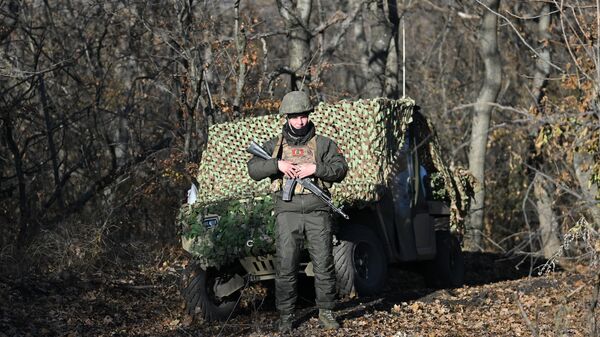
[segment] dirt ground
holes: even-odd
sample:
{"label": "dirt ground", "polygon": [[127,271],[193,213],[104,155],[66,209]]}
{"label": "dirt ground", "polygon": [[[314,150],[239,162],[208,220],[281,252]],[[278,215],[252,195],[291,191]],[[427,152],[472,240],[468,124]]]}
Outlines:
{"label": "dirt ground", "polygon": [[[299,301],[298,326],[292,335],[297,336],[593,336],[599,329],[591,324],[600,322],[597,293],[598,272],[581,266],[537,276],[538,269],[531,267],[528,260],[510,259],[491,254],[466,254],[467,271],[466,278],[467,285],[460,289],[438,290],[425,288],[419,275],[394,267],[390,269],[387,285],[380,296],[341,300],[335,311],[343,328],[334,332],[318,329],[316,312],[310,299],[303,296]],[[255,296],[262,291],[272,294],[272,284],[268,283],[257,287],[260,291],[247,291],[245,297],[254,296],[225,323],[208,323],[185,316],[179,294],[179,276],[186,259],[183,255],[160,253],[142,262],[132,263],[114,261],[84,272],[63,271],[55,274],[30,273],[19,277],[0,275],[0,337],[15,336],[278,336],[272,326],[277,317],[272,296]]]}

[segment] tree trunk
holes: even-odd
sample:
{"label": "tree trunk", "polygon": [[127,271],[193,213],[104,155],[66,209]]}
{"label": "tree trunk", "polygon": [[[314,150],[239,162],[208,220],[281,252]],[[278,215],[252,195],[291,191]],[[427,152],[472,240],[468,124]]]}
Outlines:
{"label": "tree trunk", "polygon": [[54,192],[57,196],[57,200],[61,208],[65,207],[62,195],[62,185],[60,182],[59,161],[58,154],[53,136],[54,130],[54,125],[49,110],[47,93],[46,92],[45,81],[43,75],[38,75],[39,80],[40,108],[44,116],[44,119],[46,131],[46,136],[48,144],[48,149],[52,168],[54,183]]}
{"label": "tree trunk", "polygon": [[482,236],[484,213],[485,189],[485,161],[486,149],[492,106],[488,103],[494,103],[500,90],[501,80],[501,62],[498,50],[497,35],[497,16],[491,11],[497,12],[501,0],[488,0],[483,3],[493,11],[488,10],[484,13],[479,35],[480,51],[485,67],[485,78],[474,109],[469,154],[469,168],[473,175],[481,184],[481,189],[475,193],[475,199],[472,205],[469,227],[466,234],[465,246],[466,250],[482,250]]}
{"label": "tree trunk", "polygon": [[308,69],[310,61],[310,46],[311,34],[309,30],[309,24],[312,7],[312,0],[297,0],[295,4],[292,0],[276,0],[280,14],[284,20],[289,34],[288,42],[289,64],[292,73],[290,83],[291,90],[302,90],[306,84],[310,81]]}
{"label": "tree trunk", "polygon": [[[366,20],[365,17],[365,10],[361,9],[362,14],[356,25],[353,26],[354,34],[354,39],[359,57],[360,72],[355,72],[353,83],[355,87],[355,92],[359,93],[363,92],[363,89],[369,77],[369,70],[368,66],[369,62],[369,49],[365,29]],[[360,6],[361,0],[353,0],[353,6]]]}
{"label": "tree trunk", "polygon": [[399,23],[400,21],[398,16],[397,1],[395,0],[388,0],[389,21],[392,27],[392,37],[390,40],[388,50],[388,55],[386,63],[384,93],[385,97],[392,98],[399,98],[399,62],[401,59],[399,42]]}
{"label": "tree trunk", "polygon": [[550,4],[545,4],[542,8],[540,14],[539,13],[540,18],[538,23],[537,38],[540,47],[538,52],[540,56],[536,61],[536,73],[535,71],[532,91],[532,95],[535,103],[538,109],[541,107],[539,105],[544,95],[544,91],[546,87],[547,79],[550,72],[550,52],[548,46],[550,35],[549,31],[551,22]]}
{"label": "tree trunk", "polygon": [[17,248],[22,248],[29,237],[30,229],[29,221],[31,217],[31,211],[27,196],[27,187],[24,170],[22,154],[18,147],[13,135],[13,123],[9,111],[5,111],[3,116],[4,130],[4,139],[13,157],[14,162],[15,174],[17,176],[19,196],[19,210],[20,214],[19,223],[19,230],[17,240]]}
{"label": "tree trunk", "polygon": [[235,33],[234,31],[237,55],[238,67],[236,85],[236,90],[233,104],[234,116],[239,116],[241,108],[240,107],[242,103],[243,89],[244,89],[247,71],[247,66],[244,57],[246,52],[247,40],[245,30],[243,23],[240,23],[240,12],[239,8],[240,0],[235,2]]}
{"label": "tree trunk", "polygon": [[127,113],[128,107],[125,107],[119,110],[114,131],[115,153],[117,167],[121,167],[125,165],[128,161],[129,143],[129,130],[128,111]]}
{"label": "tree trunk", "polygon": [[[550,259],[560,248],[560,234],[556,217],[552,208],[552,199],[549,192],[550,185],[538,170],[533,178],[535,203],[538,216],[541,239],[542,251],[545,258]],[[542,7],[538,24],[537,37],[540,47],[538,52],[540,56],[536,61],[536,70],[533,83],[532,94],[534,101],[534,108],[541,112],[541,103],[547,83],[547,78],[550,72],[550,52],[547,46],[550,36],[549,31],[551,20],[550,5],[545,3]],[[540,158],[535,165],[539,171],[544,158]],[[536,139],[531,139],[532,144]]]}
{"label": "tree trunk", "polygon": [[594,223],[596,224],[600,224],[600,204],[597,198],[600,198],[597,184],[591,184],[591,168],[594,163],[593,155],[583,152],[579,152],[575,151],[573,158],[573,163],[576,177],[579,183],[582,193],[584,207]]}
{"label": "tree trunk", "polygon": [[536,207],[540,226],[540,230],[543,254],[546,259],[550,259],[560,248],[561,244],[558,233],[558,222],[552,208],[552,199],[549,193],[549,184],[541,174],[536,174],[533,184],[534,184],[534,193],[536,197]]}
{"label": "tree trunk", "polygon": [[177,56],[180,60],[181,68],[179,68],[181,73],[179,87],[179,101],[180,117],[184,126],[184,151],[187,155],[190,162],[195,162],[199,161],[201,148],[206,143],[207,137],[207,127],[206,108],[207,104],[201,95],[204,75],[202,55],[204,55],[203,48],[198,46],[203,44],[193,39],[194,36],[193,32],[196,22],[193,9],[193,1],[183,1],[178,4],[178,9],[179,37],[182,42],[175,50]]}
{"label": "tree trunk", "polygon": [[390,44],[393,34],[393,27],[388,20],[386,16],[383,0],[378,0],[370,3],[368,9],[368,16],[370,24],[369,49],[368,70],[366,92],[367,98],[382,96],[384,92],[386,77],[386,67]]}

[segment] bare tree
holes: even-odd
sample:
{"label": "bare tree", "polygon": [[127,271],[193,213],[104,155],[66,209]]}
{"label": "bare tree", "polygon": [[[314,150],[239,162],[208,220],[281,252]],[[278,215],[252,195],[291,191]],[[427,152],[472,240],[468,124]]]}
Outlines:
{"label": "bare tree", "polygon": [[289,67],[288,72],[291,76],[290,85],[290,90],[298,90],[302,88],[305,81],[310,81],[308,68],[311,61],[311,53],[310,44],[312,36],[309,26],[312,9],[312,0],[299,0],[295,1],[289,0],[277,0],[277,5],[281,16],[284,20],[289,35],[288,42],[288,49]]}
{"label": "bare tree", "polygon": [[[79,211],[100,191],[117,181],[130,166],[147,158],[157,144],[148,145],[158,133],[146,138],[152,131],[141,128],[135,131],[144,134],[136,139],[132,138],[130,122],[141,115],[142,110],[135,109],[140,102],[136,95],[143,72],[132,68],[140,65],[133,62],[125,31],[120,27],[131,27],[132,23],[123,12],[129,10],[117,3],[98,3],[91,6],[68,2],[58,3],[21,1],[14,11],[16,28],[3,37],[0,60],[2,67],[0,90],[2,117],[2,138],[11,154],[11,165],[2,166],[0,181],[3,187],[18,191],[19,197],[10,216],[18,219],[19,226],[17,244],[21,246],[36,235],[40,229],[50,229],[67,216]],[[138,148],[131,161],[132,139]],[[2,158],[6,158],[6,151],[3,146],[0,150]]]}
{"label": "bare tree", "polygon": [[179,76],[176,83],[179,88],[179,99],[178,99],[180,115],[185,126],[185,134],[184,153],[188,154],[190,160],[195,161],[199,159],[200,149],[200,143],[204,144],[208,136],[206,131],[207,127],[205,111],[207,104],[202,94],[203,73],[202,60],[202,44],[198,45],[198,41],[194,39],[195,24],[194,5],[193,0],[181,0],[176,2],[178,9],[178,29],[174,38],[182,42],[178,44],[172,44],[176,57],[178,68],[177,72]]}
{"label": "bare tree", "polygon": [[500,56],[498,51],[497,30],[498,19],[494,12],[498,11],[500,0],[481,1],[486,8],[483,14],[479,38],[481,56],[485,65],[485,77],[474,109],[469,154],[469,168],[473,175],[481,184],[481,189],[476,192],[469,224],[465,245],[467,249],[480,251],[482,239],[485,193],[485,164],[486,150],[492,105],[496,100],[499,92],[502,78]]}
{"label": "bare tree", "polygon": [[[542,250],[545,258],[550,258],[560,249],[559,230],[558,222],[552,208],[552,200],[549,193],[551,184],[543,174],[539,171],[535,171],[533,180],[534,188],[534,194],[536,198],[536,206],[539,222],[541,237]],[[539,15],[538,27],[536,36],[539,44],[539,57],[536,62],[536,70],[531,90],[532,94],[533,104],[531,108],[537,110],[543,114],[541,107],[547,83],[547,79],[550,72],[550,53],[549,46],[551,21],[552,17],[549,4],[544,4],[541,8]],[[540,165],[536,165],[536,169],[541,169]]]}
{"label": "bare tree", "polygon": [[366,97],[376,97],[384,95],[385,91],[387,61],[390,49],[390,45],[397,46],[393,42],[398,30],[398,22],[397,5],[395,1],[387,1],[387,12],[383,0],[377,0],[369,2],[367,15],[370,26],[368,63],[368,79],[366,89]]}
{"label": "bare tree", "polygon": [[[493,240],[509,235],[523,243],[523,214],[533,211],[521,199],[532,189],[540,221],[540,236],[549,252],[556,246],[553,237],[573,219],[584,216],[598,222],[597,206],[598,156],[594,142],[597,138],[598,51],[595,40],[596,13],[578,1],[508,2],[478,0],[474,2],[371,0],[350,0],[339,2],[300,0],[215,1],[171,0],[162,3],[138,1],[81,2],[73,1],[0,0],[0,127],[0,219],[11,232],[0,240],[12,242],[19,232],[22,239],[40,229],[52,229],[67,215],[91,209],[116,209],[130,200],[129,195],[149,183],[134,181],[137,174],[155,177],[165,165],[181,168],[199,161],[209,125],[248,115],[275,112],[275,100],[284,90],[308,88],[322,100],[383,96],[398,97],[399,53],[398,15],[410,15],[406,26],[408,95],[414,98],[437,127],[450,161],[459,165],[468,162],[480,181],[486,180],[488,192],[478,194],[472,219],[479,250],[484,202],[486,206],[485,223],[499,223],[488,232]],[[535,143],[539,162],[531,164],[538,173],[535,179],[519,169],[532,151],[527,145],[543,138],[544,144]],[[541,8],[550,3],[554,21],[549,27],[547,10],[531,18],[508,13],[508,9]],[[498,93],[500,57],[503,65],[504,90]],[[161,174],[161,186],[169,186],[171,176]],[[532,140],[526,144],[510,137],[515,134]],[[139,170],[142,165],[152,166],[152,174]],[[475,105],[473,123],[466,112]],[[498,245],[505,249],[512,243],[509,238]],[[495,170],[484,170],[494,160]],[[533,68],[531,55],[535,55],[537,69]],[[529,134],[539,129],[537,140]],[[480,10],[486,13],[480,26]],[[480,88],[476,104],[472,100]]]}
{"label": "bare tree", "polygon": [[[388,0],[388,19],[391,25],[391,29],[392,37],[390,41],[388,52],[388,57],[386,61],[385,79],[383,92],[385,97],[394,98],[399,98],[399,87],[400,63],[402,60],[400,52],[406,52],[401,50],[399,34],[401,33],[400,28],[400,18],[398,14],[398,5],[396,0]],[[406,13],[406,7],[403,10],[403,17]]]}
{"label": "bare tree", "polygon": [[238,72],[237,77],[235,95],[233,103],[233,108],[236,115],[239,115],[242,98],[247,72],[247,67],[245,55],[246,54],[247,40],[245,29],[240,17],[240,0],[237,0],[234,5],[235,11],[235,29],[234,33],[238,64],[237,68]]}

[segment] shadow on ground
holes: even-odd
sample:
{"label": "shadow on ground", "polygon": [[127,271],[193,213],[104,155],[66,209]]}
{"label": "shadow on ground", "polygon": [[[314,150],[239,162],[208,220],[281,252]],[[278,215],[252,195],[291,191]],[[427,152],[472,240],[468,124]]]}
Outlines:
{"label": "shadow on ground", "polygon": [[[453,295],[454,289],[437,289],[427,288],[423,277],[417,271],[419,266],[412,265],[408,266],[390,266],[385,288],[379,296],[364,297],[342,300],[336,309],[340,319],[350,319],[362,316],[375,310],[389,311],[396,304],[418,300],[425,302],[430,302],[445,294]],[[501,254],[489,253],[465,252],[465,285],[474,286],[518,279],[533,276],[537,276],[540,269],[547,261],[543,259],[526,256],[505,256]],[[317,311],[314,307],[314,302],[308,299],[314,297],[314,293],[306,292],[300,301],[299,321],[304,322],[317,315]],[[264,310],[276,310],[272,306]],[[303,285],[310,287],[309,283]]]}
{"label": "shadow on ground", "polygon": [[[177,287],[180,268],[167,267],[161,262],[154,261],[97,273],[64,273],[52,276],[31,274],[16,278],[0,275],[0,337],[11,336],[95,336],[110,331],[119,336],[175,336],[204,335],[241,336],[247,333],[263,332],[268,335],[274,332],[272,324],[277,318],[272,281],[264,283],[268,295],[238,310],[227,323],[218,322],[210,323],[198,321],[192,324],[186,324]],[[389,311],[396,305],[404,303],[408,305],[415,301],[432,302],[438,299],[455,298],[453,289],[431,289],[426,287],[423,277],[412,268],[406,269],[399,266],[390,266],[386,286],[378,296],[343,299],[337,304],[336,313],[340,320],[348,321],[378,311]],[[465,253],[466,286],[485,285],[507,280],[513,280],[536,275],[543,261],[526,258],[512,258],[490,253]],[[314,301],[313,278],[300,281],[297,317],[299,325],[312,326],[304,323],[317,316]],[[466,301],[477,301],[476,297]]]}

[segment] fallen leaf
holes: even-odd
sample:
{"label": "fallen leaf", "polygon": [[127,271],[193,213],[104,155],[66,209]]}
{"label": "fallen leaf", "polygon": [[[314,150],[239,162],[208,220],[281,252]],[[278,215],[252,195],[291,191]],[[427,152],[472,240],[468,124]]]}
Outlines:
{"label": "fallen leaf", "polygon": [[105,324],[109,324],[113,322],[113,320],[111,316],[108,315],[104,317],[103,322]]}

